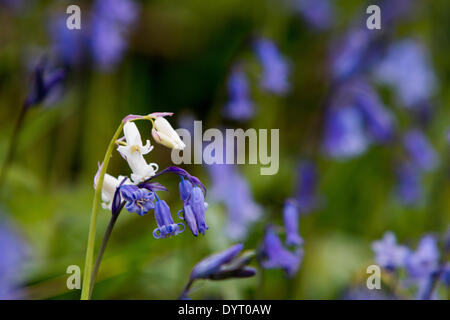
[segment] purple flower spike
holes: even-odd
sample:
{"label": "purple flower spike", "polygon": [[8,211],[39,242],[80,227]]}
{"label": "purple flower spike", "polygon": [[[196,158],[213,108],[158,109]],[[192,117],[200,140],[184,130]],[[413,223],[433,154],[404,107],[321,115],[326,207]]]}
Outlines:
{"label": "purple flower spike", "polygon": [[[175,224],[171,214],[170,209],[166,202],[163,200],[157,200],[155,203],[154,213],[158,228],[154,228],[153,235],[157,240],[163,238],[178,234],[184,231],[184,225],[181,223]],[[180,230],[181,225],[182,229]]]}
{"label": "purple flower spike", "polygon": [[291,200],[286,200],[283,211],[283,216],[284,224],[286,232],[286,244],[292,246],[300,246],[303,242],[303,241],[299,234],[299,214],[298,209],[295,203]]}
{"label": "purple flower spike", "polygon": [[145,189],[141,189],[134,185],[124,185],[120,187],[120,193],[122,198],[126,201],[125,208],[130,212],[135,212],[141,216],[142,216],[154,208],[154,203],[155,197],[154,193],[149,191]]}
{"label": "purple flower spike", "polygon": [[230,119],[245,121],[250,119],[254,116],[255,112],[253,103],[251,100],[249,92],[249,86],[247,77],[240,67],[235,67],[230,76],[228,80],[228,87],[229,101],[226,105],[224,111],[224,116]]}
{"label": "purple flower spike", "polygon": [[290,251],[283,247],[282,243],[278,236],[275,233],[272,227],[268,227],[265,234],[263,243],[260,254],[260,262],[262,267],[266,269],[276,268],[280,268],[285,271],[288,277],[294,277],[300,267],[302,260],[304,252],[302,248],[298,248],[293,252]]}
{"label": "purple flower spike", "polygon": [[420,168],[425,171],[431,171],[436,167],[437,163],[437,155],[435,151],[431,145],[428,141],[426,137],[421,131],[413,129],[407,132],[404,137],[404,145],[406,150],[409,154],[415,164]]}
{"label": "purple flower spike", "polygon": [[409,253],[409,249],[405,246],[397,245],[396,241],[396,237],[394,233],[390,232],[386,232],[381,240],[375,241],[372,245],[372,249],[375,253],[375,260],[377,264],[389,271],[393,271],[400,267],[404,267],[406,262],[407,257]]}
{"label": "purple flower spike", "polygon": [[261,81],[261,87],[266,90],[273,93],[282,95],[288,92],[290,88],[289,77],[290,71],[290,67],[288,63],[280,53],[275,44],[270,39],[260,38],[255,43],[255,50],[263,68],[263,75]]}
{"label": "purple flower spike", "polygon": [[210,256],[204,259],[195,265],[191,273],[190,279],[202,279],[208,278],[212,275],[218,272],[222,266],[228,263],[234,259],[243,249],[243,244],[237,244],[224,251]]}

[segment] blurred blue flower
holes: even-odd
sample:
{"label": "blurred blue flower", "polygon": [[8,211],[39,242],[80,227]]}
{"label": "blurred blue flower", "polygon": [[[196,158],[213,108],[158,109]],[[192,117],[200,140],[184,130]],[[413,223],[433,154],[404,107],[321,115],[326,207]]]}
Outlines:
{"label": "blurred blue flower", "polygon": [[148,191],[147,189],[139,188],[136,185],[127,184],[120,187],[120,191],[122,199],[126,200],[125,208],[130,212],[135,212],[141,216],[142,216],[154,208],[154,204],[155,196],[154,192]]}
{"label": "blurred blue flower", "polygon": [[443,269],[441,275],[441,279],[443,283],[447,286],[450,286],[450,263],[446,263],[446,264]]}
{"label": "blurred blue flower", "polygon": [[303,242],[303,241],[299,234],[299,211],[297,206],[294,201],[288,199],[285,202],[283,210],[283,219],[286,232],[286,244],[290,246],[300,246]]}
{"label": "blurred blue flower", "polygon": [[[157,239],[167,237],[178,234],[184,231],[184,225],[181,223],[175,223],[172,217],[169,206],[167,204],[164,200],[161,200],[156,196],[157,199],[155,203],[154,213],[156,222],[158,227],[153,230],[153,236]],[[180,230],[181,225],[182,229]]]}
{"label": "blurred blue flower", "polygon": [[249,90],[249,86],[247,77],[243,70],[238,66],[234,67],[230,76],[228,80],[228,88],[229,100],[225,107],[223,112],[225,117],[236,120],[245,121],[250,119],[255,115],[254,105],[250,97]]}
{"label": "blurred blue flower", "polygon": [[300,213],[304,214],[308,213],[317,208],[318,204],[319,204],[317,192],[318,175],[316,166],[313,162],[305,161],[299,165],[298,170],[297,186],[296,199]]}
{"label": "blurred blue flower", "polygon": [[397,179],[396,194],[403,204],[408,205],[414,205],[418,203],[422,198],[422,189],[421,172],[414,166],[409,163],[403,163],[397,167]]}
{"label": "blurred blue flower", "polygon": [[435,75],[424,47],[422,44],[414,40],[408,39],[392,44],[388,50],[386,55],[375,69],[375,76],[378,82],[392,86],[395,89],[398,100],[407,108],[414,107],[430,99],[430,98],[436,90],[437,83]]}
{"label": "blurred blue flower", "polygon": [[298,247],[292,252],[283,247],[282,243],[278,236],[273,229],[273,227],[268,227],[266,230],[263,242],[261,249],[259,253],[261,266],[266,269],[276,268],[280,268],[284,270],[288,277],[292,277],[296,274],[300,267],[303,257],[304,252],[302,248]]}
{"label": "blurred blue flower", "polygon": [[208,167],[212,180],[212,188],[209,196],[216,201],[224,203],[227,209],[228,215],[228,219],[226,229],[226,233],[229,238],[235,240],[239,240],[246,237],[250,225],[259,219],[262,214],[262,209],[260,205],[256,203],[251,193],[250,187],[247,181],[238,171],[235,165],[215,164]]}
{"label": "blurred blue flower", "polygon": [[87,35],[85,29],[75,29],[71,30],[67,28],[66,23],[67,16],[54,16],[50,19],[49,26],[49,31],[54,51],[57,53],[59,59],[61,59],[63,64],[68,67],[77,66],[81,64],[85,53],[85,44]]}
{"label": "blurred blue flower", "polygon": [[293,8],[298,11],[310,26],[316,29],[320,29],[321,30],[330,28],[334,21],[334,4],[329,0],[291,0]]}
{"label": "blurred blue flower", "polygon": [[434,272],[438,270],[440,253],[437,245],[437,241],[435,237],[430,235],[425,235],[420,241],[415,251],[408,255],[406,262],[406,268],[410,276],[415,279],[422,278],[422,279],[427,278]]}
{"label": "blurred blue flower", "polygon": [[0,263],[0,300],[19,299],[25,298],[20,289],[20,283],[22,280],[22,276],[21,272],[27,257],[27,247],[24,241],[10,223],[4,218],[0,216],[0,256],[1,254]]}
{"label": "blurred blue flower", "polygon": [[96,0],[93,9],[91,24],[91,31],[90,44],[94,60],[102,70],[109,70],[117,64],[121,59],[127,46],[127,37],[130,31],[131,26],[138,17],[138,6],[133,0]]}
{"label": "blurred blue flower", "polygon": [[384,105],[383,105],[375,91],[366,81],[358,81],[358,83],[355,87],[355,101],[362,113],[367,131],[369,136],[375,141],[382,143],[390,141],[393,137],[394,131],[394,119],[392,115]]}
{"label": "blurred blue flower", "polygon": [[367,28],[355,28],[350,30],[342,37],[332,43],[330,51],[330,63],[331,73],[334,79],[342,79],[350,76],[369,66],[372,61],[370,56],[376,54],[375,49],[371,47],[371,42],[373,39],[373,34]]}
{"label": "blurred blue flower", "polygon": [[335,107],[333,106],[327,110],[325,122],[325,130],[323,140],[323,146],[325,153],[334,158],[339,159],[345,159],[357,156],[365,152],[370,142],[365,133],[364,126],[364,119],[361,113],[357,107],[353,106]]}
{"label": "blurred blue flower", "polygon": [[46,58],[43,58],[37,65],[34,70],[32,78],[31,85],[29,92],[25,100],[24,105],[25,108],[29,108],[37,105],[43,102],[52,92],[54,90],[61,84],[65,77],[65,71],[61,69],[56,69],[50,70]]}
{"label": "blurred blue flower", "polygon": [[259,38],[254,45],[254,49],[259,60],[263,68],[263,73],[261,81],[261,87],[270,92],[277,94],[286,94],[290,88],[289,77],[291,67],[280,53],[274,42],[266,38]]}
{"label": "blurred blue flower", "polygon": [[190,280],[201,279],[222,280],[228,278],[240,278],[253,276],[256,272],[254,269],[246,266],[250,261],[253,255],[253,254],[238,257],[243,248],[243,244],[237,244],[219,253],[207,257],[195,265],[191,273]]}
{"label": "blurred blue flower", "polygon": [[389,271],[393,271],[399,268],[404,267],[409,253],[409,249],[405,246],[401,245],[397,245],[397,242],[395,234],[391,232],[386,232],[381,240],[375,241],[372,244],[372,249],[375,254],[375,260],[378,265],[384,268]]}
{"label": "blurred blue flower", "polygon": [[436,167],[437,163],[437,155],[435,151],[429,142],[426,137],[420,130],[416,129],[412,129],[405,133],[403,141],[404,142],[404,146],[414,164],[424,171],[431,171]]}

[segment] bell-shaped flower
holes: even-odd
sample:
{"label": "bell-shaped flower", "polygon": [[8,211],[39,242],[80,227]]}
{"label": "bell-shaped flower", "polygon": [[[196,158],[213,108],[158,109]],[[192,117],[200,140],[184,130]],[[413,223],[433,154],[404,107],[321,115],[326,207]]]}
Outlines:
{"label": "bell-shaped flower", "polygon": [[124,134],[126,142],[122,145],[119,145],[117,149],[128,163],[132,171],[131,178],[134,183],[142,182],[155,174],[158,169],[157,164],[153,163],[148,164],[142,155],[149,153],[154,147],[150,146],[150,142],[148,139],[145,145],[143,145],[139,131],[134,123],[129,121],[124,124]]}
{"label": "bell-shaped flower", "polygon": [[185,148],[185,144],[183,142],[180,137],[172,127],[168,121],[162,116],[156,116],[154,122],[154,126],[152,130],[152,135],[156,142],[165,146],[172,149],[178,149],[182,150]]}
{"label": "bell-shaped flower", "polygon": [[120,187],[120,191],[122,199],[126,201],[125,208],[130,212],[135,212],[141,216],[142,216],[154,208],[154,203],[155,197],[154,192],[149,191],[146,189],[138,187],[134,185],[124,185]]}
{"label": "bell-shaped flower", "polygon": [[[197,236],[199,232],[204,235],[205,231],[209,229],[205,221],[205,212],[208,206],[205,201],[203,192],[201,188],[197,186],[194,187],[191,182],[181,177],[181,181],[179,185],[180,198],[183,202],[183,210],[178,213],[179,217],[184,220],[185,220],[194,236]],[[183,212],[183,217],[180,217],[180,212]]]}
{"label": "bell-shaped flower", "polygon": [[[175,223],[172,217],[169,207],[165,201],[157,199],[155,203],[154,213],[157,224],[158,227],[153,230],[153,236],[157,239],[163,238],[178,234],[184,231],[184,227],[183,223]],[[180,231],[180,226],[182,228]]]}

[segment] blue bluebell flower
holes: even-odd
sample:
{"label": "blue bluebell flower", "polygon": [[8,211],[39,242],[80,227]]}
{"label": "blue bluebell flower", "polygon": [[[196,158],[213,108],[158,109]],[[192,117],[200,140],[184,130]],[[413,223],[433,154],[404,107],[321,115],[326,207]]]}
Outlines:
{"label": "blue bluebell flower", "polygon": [[296,199],[300,213],[305,214],[310,212],[316,208],[319,204],[317,192],[317,175],[317,169],[314,163],[309,161],[305,161],[299,165],[298,170],[297,186]]}
{"label": "blue bluebell flower", "polygon": [[416,129],[412,129],[405,133],[403,141],[404,142],[404,146],[414,164],[424,171],[431,171],[436,167],[437,163],[437,155],[435,151],[424,134],[420,130]]}
{"label": "blue bluebell flower", "polygon": [[383,105],[375,91],[368,83],[360,79],[354,87],[354,95],[355,102],[361,111],[364,119],[366,129],[369,135],[374,141],[382,143],[392,140],[394,133],[394,119],[392,115],[384,105]]}
{"label": "blue bluebell flower", "polygon": [[439,261],[440,255],[438,247],[436,238],[431,235],[425,235],[420,241],[415,251],[408,255],[406,262],[406,268],[408,273],[411,277],[416,279],[421,278],[427,278],[434,272],[438,269],[439,265]]}
{"label": "blue bluebell flower", "polygon": [[147,213],[154,208],[154,204],[155,196],[154,192],[152,192],[146,189],[137,187],[137,186],[130,184],[126,184],[120,187],[120,193],[123,200],[126,201],[125,208],[130,212],[135,212],[141,216]]}
{"label": "blue bluebell flower", "polygon": [[245,121],[250,119],[254,116],[255,112],[255,108],[250,96],[249,89],[249,85],[248,80],[246,75],[240,66],[235,66],[228,80],[228,88],[229,100],[225,107],[223,112],[225,117],[236,120]]}
{"label": "blue bluebell flower", "polygon": [[93,9],[93,16],[91,22],[91,31],[90,44],[94,60],[102,70],[109,70],[117,64],[121,60],[127,45],[127,37],[130,31],[131,26],[137,18],[138,14],[138,8],[136,3],[130,0],[96,0]]}
{"label": "blue bluebell flower", "polygon": [[225,204],[228,215],[225,233],[231,239],[236,240],[240,240],[245,238],[248,232],[249,227],[261,217],[262,213],[262,208],[255,200],[251,192],[250,186],[244,176],[241,175],[236,166],[223,164],[215,164],[208,167],[212,180],[212,188],[210,192],[210,198],[218,202]]}
{"label": "blue bluebell flower", "polygon": [[364,126],[364,119],[361,113],[357,107],[353,106],[336,107],[332,106],[327,110],[325,122],[325,128],[323,144],[324,151],[330,156],[337,159],[346,159],[360,155],[366,151],[370,142],[365,133]]}
{"label": "blue bluebell flower", "polygon": [[277,94],[286,94],[290,88],[289,78],[290,70],[290,65],[280,53],[274,42],[266,38],[260,38],[255,43],[254,47],[258,58],[263,68],[263,73],[261,81],[261,87],[270,92]]}
{"label": "blue bluebell flower", "polygon": [[166,202],[157,198],[155,204],[154,213],[156,222],[158,227],[154,229],[153,234],[155,238],[159,239],[167,237],[178,234],[184,231],[184,227],[183,223],[175,223],[173,219],[171,214],[170,209]]}
{"label": "blue bluebell flower", "polygon": [[208,206],[204,199],[204,195],[202,189],[197,186],[193,186],[191,182],[181,177],[181,181],[179,185],[180,196],[183,203],[183,210],[178,213],[183,212],[183,217],[178,216],[184,220],[185,220],[194,236],[197,236],[199,232],[204,235],[205,231],[208,230],[208,227],[205,220],[205,212]]}
{"label": "blue bluebell flower", "polygon": [[272,227],[268,227],[266,230],[263,242],[261,249],[259,253],[259,259],[262,267],[266,269],[276,268],[280,268],[284,270],[288,277],[292,277],[296,274],[300,267],[303,257],[304,252],[302,248],[298,247],[292,252],[283,247],[282,243],[278,236],[275,232]]}
{"label": "blue bluebell flower", "polygon": [[436,77],[424,47],[422,44],[414,40],[409,39],[395,43],[389,48],[385,57],[375,68],[375,75],[377,80],[381,83],[386,84],[394,88],[398,99],[403,106],[409,108],[415,107],[427,100],[429,100],[436,90],[437,84]]}
{"label": "blue bluebell flower", "polygon": [[333,3],[329,0],[291,0],[293,8],[298,11],[309,25],[313,28],[317,29],[322,30],[330,28],[334,21],[334,16],[335,12]]}
{"label": "blue bluebell flower", "polygon": [[372,249],[375,254],[375,260],[378,265],[384,268],[389,271],[393,271],[397,269],[405,266],[407,258],[409,254],[409,250],[406,246],[398,245],[395,234],[391,232],[386,232],[381,240],[375,241],[372,244]]}
{"label": "blue bluebell flower", "polygon": [[4,218],[0,216],[0,251],[1,255],[0,264],[0,300],[19,299],[25,298],[24,294],[20,289],[20,284],[22,280],[22,272],[27,256],[27,246],[24,240],[20,236],[11,223]]}
{"label": "blue bluebell flower", "polygon": [[239,256],[243,248],[243,244],[237,244],[221,252],[210,256],[204,259],[194,266],[190,277],[191,281],[195,279],[204,279],[221,280],[227,278],[237,277],[240,278],[253,276],[256,272],[254,269],[246,266],[250,261],[250,260],[253,255],[245,255]]}
{"label": "blue bluebell flower", "polygon": [[329,62],[331,70],[331,73],[334,79],[343,79],[351,76],[370,66],[372,62],[370,55],[376,55],[376,50],[372,47],[373,35],[367,28],[355,28],[348,31],[343,37],[336,40],[331,45]]}
{"label": "blue bluebell flower", "polygon": [[446,263],[442,271],[441,276],[441,280],[446,286],[450,287],[450,263]]}
{"label": "blue bluebell flower", "polygon": [[397,169],[397,177],[396,194],[403,204],[408,205],[414,205],[418,204],[421,200],[423,196],[422,185],[422,175],[416,167],[407,162],[399,165]]}
{"label": "blue bluebell flower", "polygon": [[286,234],[286,244],[290,246],[300,246],[303,242],[303,241],[299,234],[299,210],[295,202],[295,201],[289,199],[285,201],[283,212],[283,218]]}
{"label": "blue bluebell flower", "polygon": [[48,64],[46,58],[43,58],[37,65],[33,73],[31,87],[27,96],[24,103],[25,108],[29,108],[37,105],[43,102],[51,93],[57,86],[62,84],[62,82],[65,77],[65,72],[63,69],[59,69],[49,70]]}

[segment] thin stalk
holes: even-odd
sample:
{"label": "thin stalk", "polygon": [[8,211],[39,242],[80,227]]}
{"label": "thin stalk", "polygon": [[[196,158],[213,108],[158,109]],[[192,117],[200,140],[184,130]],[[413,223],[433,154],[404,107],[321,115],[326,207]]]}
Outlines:
{"label": "thin stalk", "polygon": [[185,298],[183,297],[186,297],[189,292],[190,289],[194,281],[195,280],[190,279],[183,290],[178,299],[181,300]]}
{"label": "thin stalk", "polygon": [[26,115],[27,109],[24,103],[20,110],[19,115],[15,123],[8,149],[6,155],[5,159],[2,165],[0,172],[0,191],[6,178],[6,174],[9,166],[14,156],[16,150],[18,137],[19,137],[19,133]]}
{"label": "thin stalk", "polygon": [[122,131],[124,123],[121,122],[110,142],[106,152],[104,158],[100,172],[95,192],[91,214],[89,231],[87,247],[86,252],[85,265],[83,279],[83,283],[81,295],[81,300],[88,300],[91,289],[91,276],[92,272],[93,264],[95,241],[96,227],[98,211],[99,206],[101,198],[101,192],[103,184],[105,174],[107,170],[111,156],[115,146],[115,143],[119,136]]}
{"label": "thin stalk", "polygon": [[117,213],[111,215],[111,218],[107,228],[98,254],[95,263],[91,276],[91,282],[90,287],[89,298],[91,297],[94,285],[100,266],[107,244],[113,229],[119,215],[124,205],[125,204],[122,204],[119,209]]}

